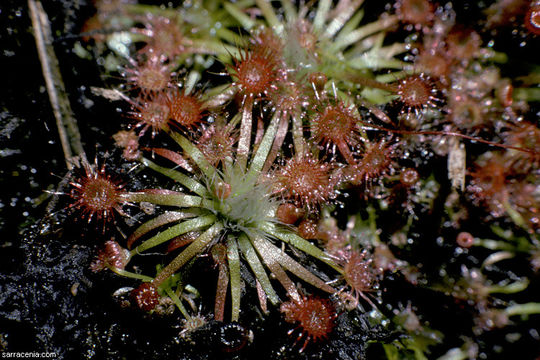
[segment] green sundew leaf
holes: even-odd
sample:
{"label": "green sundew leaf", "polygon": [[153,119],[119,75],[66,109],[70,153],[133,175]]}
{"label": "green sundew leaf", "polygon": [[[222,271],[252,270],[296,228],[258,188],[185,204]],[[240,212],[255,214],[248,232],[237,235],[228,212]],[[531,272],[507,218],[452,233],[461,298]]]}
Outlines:
{"label": "green sundew leaf", "polygon": [[181,220],[187,218],[195,216],[195,214],[188,212],[178,211],[180,212],[172,211],[168,211],[150,220],[143,224],[134,231],[129,237],[127,243],[128,248],[131,248],[132,244],[138,239],[142,236],[150,231],[167,224]]}
{"label": "green sundew leaf", "polygon": [[245,98],[242,108],[241,113],[242,114],[240,128],[240,135],[238,139],[236,155],[236,166],[245,172],[249,154],[251,150],[251,142],[253,123],[253,111],[254,99],[251,95]]}
{"label": "green sundew leaf", "polygon": [[336,51],[342,51],[350,45],[354,44],[363,39],[378,32],[388,28],[398,21],[397,16],[388,16],[388,17],[380,19],[374,22],[365,25],[350,32],[341,38],[340,42],[336,41],[331,48]]}
{"label": "green sundew leaf", "polygon": [[146,166],[159,173],[168,177],[184,186],[188,189],[201,196],[207,196],[207,188],[192,178],[176,170],[160,166],[156,164],[149,159],[143,158],[142,163]]}
{"label": "green sundew leaf", "polygon": [[496,263],[500,261],[501,261],[513,258],[516,256],[515,252],[511,251],[499,251],[491,254],[482,262],[481,268],[483,269]]}
{"label": "green sundew leaf", "polygon": [[320,0],[318,6],[315,17],[313,21],[313,31],[316,33],[322,33],[323,27],[325,23],[329,13],[332,2],[331,0]]}
{"label": "green sundew leaf", "polygon": [[508,200],[507,200],[503,202],[504,209],[505,207],[506,212],[515,224],[525,229],[527,229],[527,224],[525,220],[519,212],[512,206]]}
{"label": "green sundew leaf", "polygon": [[231,290],[231,296],[232,310],[231,321],[238,321],[239,317],[240,309],[241,287],[240,268],[240,260],[238,250],[238,246],[236,241],[233,236],[229,236],[227,240],[227,256],[229,267],[230,280]]}
{"label": "green sundew leaf", "polygon": [[267,296],[270,301],[273,305],[277,305],[280,301],[278,296],[273,288],[264,268],[259,259],[257,255],[255,250],[245,234],[243,234],[239,237],[238,242],[239,246],[247,261],[249,265]]}
{"label": "green sundew leaf", "polygon": [[255,0],[257,5],[268,23],[274,30],[278,34],[282,34],[284,26],[279,20],[269,0]]}
{"label": "green sundew leaf", "polygon": [[[229,277],[230,279],[228,268],[225,264],[220,262],[226,260],[221,258],[215,262],[219,263],[218,269],[219,268],[217,281],[216,288],[216,292],[214,306],[214,316],[215,320],[220,321],[224,321],[225,302],[227,297],[227,291],[229,284]],[[211,250],[214,257],[214,249],[219,248],[223,248],[222,244],[217,244]]]}
{"label": "green sundew leaf", "polygon": [[387,360],[401,360],[400,354],[398,348],[392,343],[388,344],[382,344]]}
{"label": "green sundew leaf", "polygon": [[504,64],[508,62],[508,56],[506,53],[502,52],[495,51],[491,49],[486,48],[483,56],[482,57],[483,59],[497,63],[502,64]]}
{"label": "green sundew leaf", "polygon": [[225,2],[224,5],[225,10],[234,18],[238,21],[245,30],[249,30],[253,28],[256,24],[257,23],[253,20],[234,4],[230,2]]}
{"label": "green sundew leaf", "polygon": [[509,307],[504,310],[505,313],[509,316],[519,315],[523,315],[540,314],[540,303],[539,303],[529,302],[531,303],[520,304],[516,304]]}
{"label": "green sundew leaf", "polygon": [[240,0],[236,1],[236,0],[234,2],[238,7],[242,9],[246,9],[254,6],[255,5],[255,1],[253,0]]}
{"label": "green sundew leaf", "polygon": [[415,359],[418,360],[428,360],[428,359],[420,349],[414,348],[413,349],[415,355]]}
{"label": "green sundew leaf", "polygon": [[201,76],[202,76],[200,72],[195,70],[191,70],[193,71],[190,71],[184,82],[184,87],[186,94],[188,94],[192,92],[196,84],[201,80]]}
{"label": "green sundew leaf", "polygon": [[504,239],[508,240],[512,240],[514,237],[515,236],[511,229],[504,229],[499,226],[495,225],[492,225],[490,228],[494,234]]}
{"label": "green sundew leaf", "polygon": [[[217,58],[222,62],[228,62],[230,57],[230,56],[237,57],[240,53],[237,47],[234,47],[215,40],[199,39],[191,40],[191,47],[198,50],[196,51],[201,54],[213,55],[217,55]],[[225,31],[219,31],[219,35],[224,36],[228,36],[228,33],[225,33]]]}
{"label": "green sundew leaf", "polygon": [[[167,280],[162,282],[158,289],[158,291],[162,296],[166,295],[170,297],[182,314],[187,320],[191,318],[189,314],[181,302],[181,301],[177,294],[173,289],[177,288],[175,289],[180,293],[182,285],[182,274],[179,273],[169,277]],[[162,270],[163,266],[161,264],[156,266],[156,271],[158,272]]]}
{"label": "green sundew leaf", "polygon": [[324,262],[329,265],[341,274],[343,271],[331,258],[330,256],[316,246],[312,244],[308,241],[297,235],[289,231],[285,231],[278,229],[276,225],[266,222],[259,225],[261,230],[279,239],[314,257]]}
{"label": "green sundew leaf", "polygon": [[408,336],[389,344],[385,344],[385,350],[390,359],[395,359],[428,360],[428,356],[430,353],[430,347],[443,342],[443,334],[440,332],[424,326],[416,331],[409,331]]}
{"label": "green sundew leaf", "polygon": [[268,241],[264,241],[261,237],[255,234],[249,237],[252,244],[266,265],[270,270],[275,277],[282,285],[285,289],[290,297],[296,301],[301,301],[301,297],[299,292],[296,286],[293,282],[285,272],[279,263],[277,259],[273,250],[267,246]]}
{"label": "green sundew leaf", "polygon": [[149,282],[153,280],[153,278],[148,276],[136,273],[130,272],[126,270],[110,266],[108,266],[109,269],[115,273],[121,276],[123,276],[129,278],[137,279],[141,280],[145,282]]}
{"label": "green sundew leaf", "polygon": [[503,241],[488,239],[475,239],[474,243],[472,244],[475,246],[479,246],[492,250],[500,250],[515,251],[515,247],[513,245]]}
{"label": "green sundew leaf", "polygon": [[[358,8],[363,4],[363,0],[356,0],[344,6],[340,3],[336,7],[333,11],[338,13],[325,28],[326,28],[323,36],[326,38],[331,38],[345,26],[346,26],[351,18],[356,12]],[[360,16],[357,20],[353,18],[353,22],[350,27],[350,31],[354,30],[357,26],[359,22],[363,15],[363,11],[359,11]]]}
{"label": "green sundew leaf", "polygon": [[194,207],[201,206],[202,202],[202,198],[197,196],[187,195],[179,192],[157,189],[150,189],[145,191],[125,193],[121,195],[122,199],[129,202],[149,202],[153,204],[160,205],[181,207]]}
{"label": "green sundew leaf", "polygon": [[215,175],[215,169],[207,160],[202,152],[193,144],[186,138],[180,134],[172,131],[169,135],[181,146],[184,151],[197,165],[206,177],[211,178]]}
{"label": "green sundew leaf", "polygon": [[185,318],[189,320],[191,317],[181,302],[181,301],[174,291],[168,287],[164,290],[167,294],[173,301],[184,317]]}
{"label": "green sundew leaf", "polygon": [[[224,85],[220,85],[210,89],[205,92],[202,99],[205,108],[209,108],[218,107],[222,106],[231,100],[237,92],[237,87],[232,87],[229,83]],[[237,122],[240,115],[238,112],[229,122],[228,124]]]}
{"label": "green sundew leaf", "polygon": [[386,46],[381,47],[379,50],[379,54],[383,57],[387,58],[391,58],[404,53],[408,52],[408,45],[403,43],[393,43],[393,44]]}
{"label": "green sundew leaf", "polygon": [[193,231],[201,229],[215,223],[216,219],[213,215],[204,216],[198,217],[194,219],[188,220],[174,226],[170,227],[164,231],[157,234],[144,242],[131,251],[131,254],[134,255],[156,246],[176,237],[183,234]]}
{"label": "green sundew leaf", "polygon": [[397,81],[405,78],[416,73],[412,70],[400,70],[402,71],[393,72],[380,75],[376,76],[375,80],[382,83],[388,83]]}
{"label": "green sundew leaf", "polygon": [[336,290],[323,281],[286,254],[279,248],[274,245],[264,238],[259,238],[254,240],[259,244],[257,245],[266,250],[264,251],[271,253],[281,266],[295,275],[304,281],[320,289],[333,294]]}
{"label": "green sundew leaf", "polygon": [[357,28],[363,18],[365,14],[364,10],[362,9],[361,9],[347,22],[339,32],[335,39],[335,42],[341,43],[349,34]]}
{"label": "green sundew leaf", "polygon": [[507,285],[494,285],[487,287],[488,293],[498,293],[511,294],[523,291],[524,290],[528,287],[529,283],[530,282],[526,279],[521,281],[516,281]]}
{"label": "green sundew leaf", "polygon": [[283,9],[284,9],[286,21],[289,23],[293,23],[297,17],[297,13],[295,8],[290,0],[280,0]]}
{"label": "green sundew leaf", "polygon": [[[241,35],[234,32],[224,27],[225,25],[221,22],[220,22],[222,26],[216,29],[216,33],[217,37],[223,41],[214,41],[219,44],[220,44],[228,51],[231,46],[224,46],[226,42],[233,44],[242,44],[243,38]],[[241,52],[240,49],[236,47],[237,50],[229,54],[237,59]],[[238,26],[235,22],[232,26]],[[230,87],[230,84],[225,85]]]}
{"label": "green sundew leaf", "polygon": [[[265,160],[265,162],[261,172],[266,174],[273,165],[278,153],[281,149],[286,136],[288,132],[289,124],[288,114],[287,117],[280,115],[280,118],[277,130],[270,150]],[[293,138],[295,135],[293,132]]]}
{"label": "green sundew leaf", "polygon": [[279,119],[278,112],[276,112],[273,117],[269,126],[264,135],[262,140],[259,145],[257,151],[253,157],[249,168],[248,175],[250,177],[258,177],[265,163],[267,157],[269,153],[277,131],[279,123]]}
{"label": "green sundew leaf", "polygon": [[[183,274],[178,273],[171,276],[166,280],[162,282],[158,289],[158,292],[162,295],[165,290],[166,289],[170,289],[174,291],[174,289],[181,290],[182,286],[183,286],[182,282]],[[157,264],[156,267],[156,273],[159,273],[164,267],[165,266],[161,264]]]}
{"label": "green sundew leaf", "polygon": [[223,229],[223,225],[218,222],[208,229],[202,234],[165,267],[161,270],[153,281],[153,286],[158,286],[177,271],[190,260],[197,255],[203,252],[204,250],[219,233]]}
{"label": "green sundew leaf", "polygon": [[347,65],[354,69],[369,69],[376,70],[384,68],[395,69],[403,69],[407,64],[399,60],[393,59],[389,59],[381,58],[367,53],[360,56],[351,59],[347,61]]}
{"label": "green sundew leaf", "polygon": [[369,51],[370,54],[374,56],[379,56],[377,57],[388,59],[388,57],[383,53],[381,51],[384,41],[385,37],[385,33],[377,33],[368,38],[365,39],[366,42],[371,43],[371,48]]}
{"label": "green sundew leaf", "polygon": [[388,92],[384,90],[366,87],[361,92],[361,96],[366,99],[371,103],[377,105],[383,105],[388,103],[398,97],[392,95]]}

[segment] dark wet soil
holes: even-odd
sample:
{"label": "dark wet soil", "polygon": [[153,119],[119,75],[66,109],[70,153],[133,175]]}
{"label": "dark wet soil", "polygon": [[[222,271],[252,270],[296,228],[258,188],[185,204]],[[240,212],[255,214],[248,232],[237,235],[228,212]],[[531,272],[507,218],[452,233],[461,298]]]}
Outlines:
{"label": "dark wet soil", "polygon": [[[189,338],[181,338],[180,317],[150,317],[132,309],[122,307],[124,298],[111,296],[118,289],[136,284],[108,273],[94,274],[88,268],[102,236],[100,230],[67,219],[66,201],[55,196],[67,172],[49,100],[46,92],[25,2],[17,0],[2,0],[0,7],[0,238],[0,351],[50,351],[65,359],[261,359],[385,359],[381,347],[367,348],[369,340],[391,340],[399,338],[401,334],[371,326],[367,315],[357,311],[339,314],[336,329],[325,343],[311,344],[301,353],[303,341],[287,335],[292,325],[285,323],[277,310],[273,309],[268,316],[262,317],[256,307],[257,299],[248,291],[245,297],[245,324],[232,326],[211,321]],[[103,86],[105,82],[92,59],[84,60],[73,54],[71,40],[62,35],[78,33],[84,19],[93,13],[90,1],[67,1],[55,0],[45,3],[57,40],[55,44],[67,89],[89,158],[107,153],[113,169],[122,178],[128,169],[114,164],[122,163],[112,144],[111,136],[119,127],[115,106],[92,94],[89,86]],[[388,276],[382,287],[389,290],[382,296],[385,303],[394,304],[412,299],[432,326],[446,334],[444,345],[434,348],[434,355],[440,356],[448,349],[462,344],[460,336],[471,335],[472,320],[466,304],[456,304],[452,298],[414,287],[399,275]],[[478,339],[489,359],[503,358],[525,348],[529,354],[521,359],[532,359],[539,353],[538,334],[527,333],[530,327],[515,327],[502,331],[495,331]],[[426,267],[435,269],[443,257],[452,256],[450,249],[435,244],[436,233],[424,242],[432,244],[416,250]],[[510,344],[506,338],[508,333],[523,333],[521,340]],[[427,216],[424,229],[436,231],[438,223]],[[203,260],[193,272],[209,273],[209,263]],[[478,9],[469,3],[461,9],[470,16]],[[212,283],[200,288],[212,299]],[[540,293],[538,282],[533,279],[530,292]],[[493,344],[507,349],[499,354],[493,353]],[[212,304],[208,302],[203,310],[210,311]],[[453,260],[474,261],[468,258]]]}

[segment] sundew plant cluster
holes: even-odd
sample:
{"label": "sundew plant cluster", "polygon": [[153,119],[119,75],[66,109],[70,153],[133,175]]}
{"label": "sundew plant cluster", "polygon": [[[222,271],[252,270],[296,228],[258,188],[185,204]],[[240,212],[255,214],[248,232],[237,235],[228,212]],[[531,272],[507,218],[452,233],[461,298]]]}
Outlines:
{"label": "sundew plant cluster", "polygon": [[[540,340],[537,326],[540,303],[537,296],[540,265],[540,228],[539,199],[540,131],[538,127],[538,66],[533,59],[513,59],[493,38],[507,33],[524,48],[537,44],[540,28],[540,3],[533,1],[501,0],[482,7],[480,23],[465,24],[451,2],[398,0],[382,6],[370,0],[292,2],[287,0],[187,1],[177,7],[145,5],[129,0],[96,0],[96,14],[87,20],[74,50],[83,56],[94,54],[103,70],[103,86],[93,91],[121,109],[109,151],[123,154],[117,167],[130,170],[111,174],[103,159],[89,160],[81,155],[80,166],[70,176],[68,213],[102,229],[94,261],[89,265],[93,272],[110,271],[127,278],[123,305],[154,317],[181,316],[179,333],[184,342],[212,321],[239,332],[242,338],[225,352],[240,352],[256,343],[250,331],[254,318],[280,318],[285,324],[281,356],[328,356],[348,338],[354,345],[343,347],[343,358],[373,357],[392,359],[450,359],[485,358],[496,350],[485,348],[490,334],[503,334],[508,344]],[[439,327],[427,296],[455,307],[468,324]],[[150,188],[133,186],[130,179],[153,178]],[[211,268],[202,275],[194,271],[201,261]],[[508,63],[521,64],[510,76],[505,73]],[[212,284],[211,294],[197,284]]]}

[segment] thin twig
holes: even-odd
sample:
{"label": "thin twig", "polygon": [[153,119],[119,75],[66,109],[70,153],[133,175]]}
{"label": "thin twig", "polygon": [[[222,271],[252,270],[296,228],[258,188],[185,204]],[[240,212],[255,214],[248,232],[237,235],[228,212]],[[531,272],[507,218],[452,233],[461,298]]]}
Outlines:
{"label": "thin twig", "polygon": [[60,139],[67,167],[71,170],[73,166],[73,158],[84,154],[79,130],[71,108],[59,68],[58,60],[54,52],[50,23],[41,3],[35,0],[28,0],[28,4],[39,57],[41,62],[43,75],[45,80],[47,90],[56,121]]}

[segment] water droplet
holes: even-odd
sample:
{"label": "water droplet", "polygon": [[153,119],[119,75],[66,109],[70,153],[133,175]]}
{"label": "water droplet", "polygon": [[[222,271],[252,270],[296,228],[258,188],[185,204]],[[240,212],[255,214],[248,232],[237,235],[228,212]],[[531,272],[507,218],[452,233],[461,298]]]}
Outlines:
{"label": "water droplet", "polygon": [[445,277],[447,273],[445,269],[441,269],[439,270],[439,274],[441,277]]}

